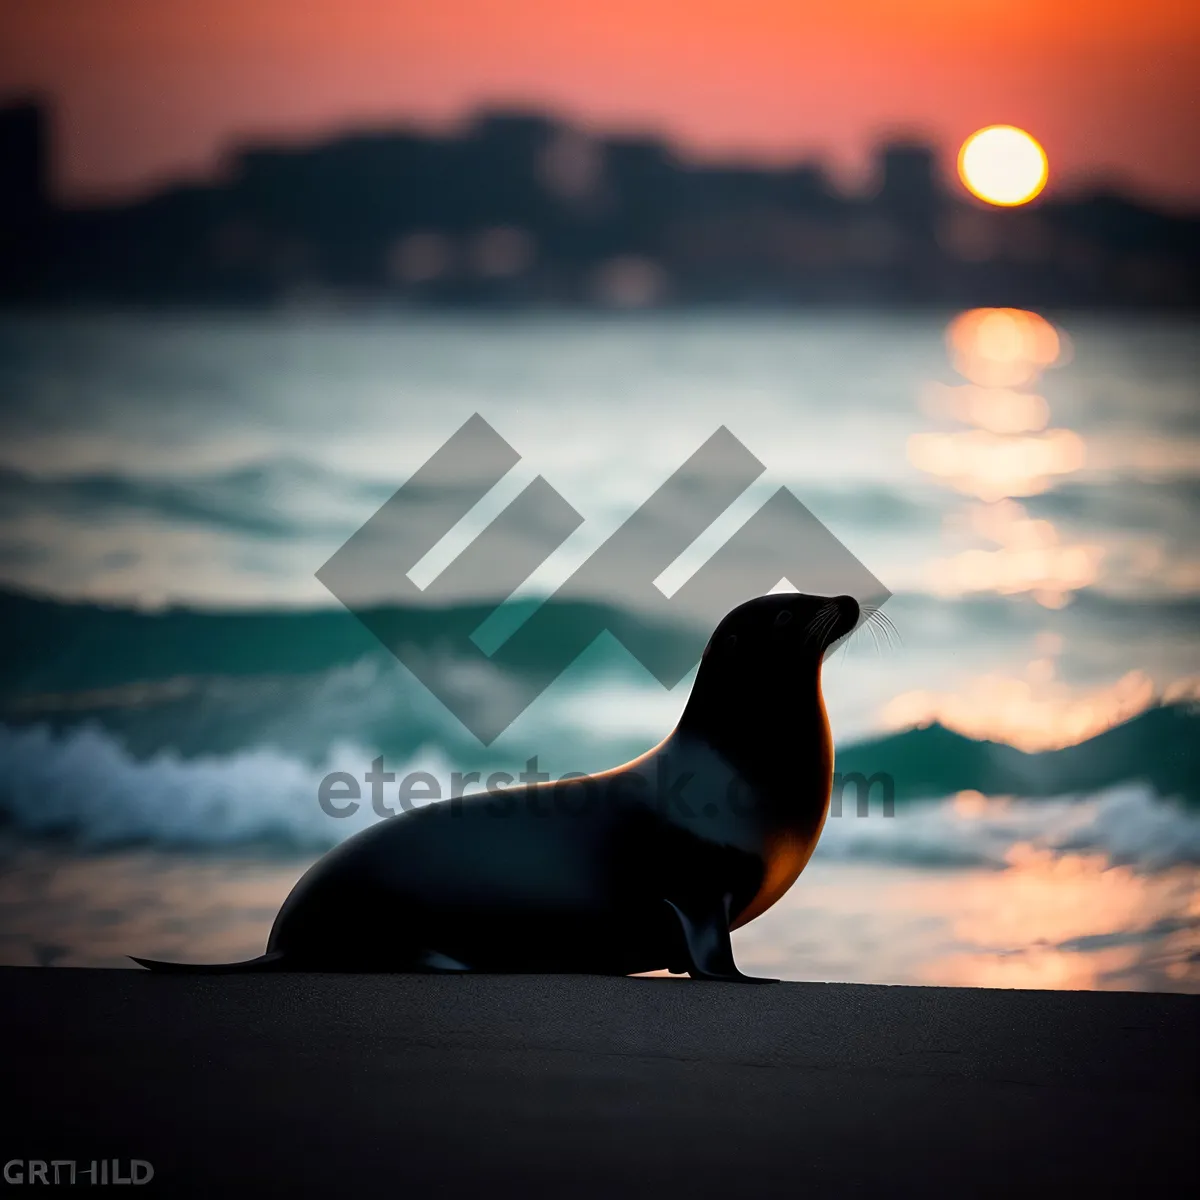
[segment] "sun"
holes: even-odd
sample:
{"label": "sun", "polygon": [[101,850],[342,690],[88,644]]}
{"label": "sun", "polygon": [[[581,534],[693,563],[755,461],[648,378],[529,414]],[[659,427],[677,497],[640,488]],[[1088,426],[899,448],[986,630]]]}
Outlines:
{"label": "sun", "polygon": [[1042,146],[1030,134],[1014,126],[994,125],[975,132],[963,143],[958,156],[958,170],[963,183],[972,194],[990,204],[1002,206],[1014,206],[1026,203],[1042,192],[1048,177],[1048,161]]}

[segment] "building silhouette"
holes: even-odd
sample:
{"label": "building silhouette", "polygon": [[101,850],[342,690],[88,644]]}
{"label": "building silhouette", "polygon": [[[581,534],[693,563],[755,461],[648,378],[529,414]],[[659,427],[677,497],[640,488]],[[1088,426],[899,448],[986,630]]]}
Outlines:
{"label": "building silhouette", "polygon": [[48,193],[49,123],[45,109],[27,101],[0,111],[0,297],[11,303],[264,304],[325,299],[431,305],[924,304],[1195,306],[1200,299],[1200,220],[1160,213],[1112,192],[1037,202],[1017,210],[990,209],[941,185],[933,148],[910,138],[880,146],[875,190],[844,195],[813,160],[769,167],[742,162],[691,164],[654,136],[596,136],[534,111],[486,111],[453,137],[404,127],[355,131],[302,146],[248,145],[232,149],[219,182],[175,185],[128,203],[63,208]]}
{"label": "building silhouette", "polygon": [[0,278],[5,294],[28,298],[37,296],[45,277],[51,218],[49,187],[49,134],[46,111],[34,101],[28,100],[0,109]]}

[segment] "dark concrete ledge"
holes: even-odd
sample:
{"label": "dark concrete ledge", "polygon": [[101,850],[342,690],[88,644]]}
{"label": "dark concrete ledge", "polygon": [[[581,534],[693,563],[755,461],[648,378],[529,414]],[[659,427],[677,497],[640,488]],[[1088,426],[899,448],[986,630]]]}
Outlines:
{"label": "dark concrete ledge", "polygon": [[155,1178],[135,1194],[388,1196],[401,1200],[446,1195],[663,1196],[1098,1196],[1194,1185],[1200,1109],[1200,997],[792,984],[756,986],[574,976],[157,976],[139,971],[0,969],[4,1159],[141,1159],[153,1163]]}

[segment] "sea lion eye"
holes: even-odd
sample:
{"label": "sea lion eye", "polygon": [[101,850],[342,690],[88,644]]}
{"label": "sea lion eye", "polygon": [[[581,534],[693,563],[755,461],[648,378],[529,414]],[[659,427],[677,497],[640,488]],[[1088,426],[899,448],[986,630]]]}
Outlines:
{"label": "sea lion eye", "polygon": [[777,627],[782,627],[787,625],[792,619],[792,612],[785,610],[778,613],[774,623]]}
{"label": "sea lion eye", "polygon": [[737,642],[737,634],[731,634],[725,641],[725,646],[727,650],[732,650],[736,648]]}

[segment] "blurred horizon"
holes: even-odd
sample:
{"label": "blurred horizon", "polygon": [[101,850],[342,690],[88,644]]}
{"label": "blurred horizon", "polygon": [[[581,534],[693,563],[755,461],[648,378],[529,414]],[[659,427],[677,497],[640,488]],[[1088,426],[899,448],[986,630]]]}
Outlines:
{"label": "blurred horizon", "polygon": [[[740,170],[771,173],[802,166],[821,175],[834,195],[847,200],[871,200],[885,187],[884,158],[890,147],[921,146],[930,153],[934,181],[953,199],[988,211],[992,206],[967,190],[956,165],[962,142],[986,125],[964,127],[961,138],[941,139],[915,122],[897,122],[866,132],[851,161],[812,145],[784,144],[770,150],[735,145],[698,148],[652,121],[632,122],[594,120],[565,109],[504,96],[485,98],[444,121],[400,112],[276,130],[248,126],[230,130],[224,140],[214,145],[211,158],[203,167],[168,167],[116,188],[64,188],[55,172],[70,132],[60,99],[45,89],[0,88],[0,113],[36,107],[46,128],[50,152],[44,169],[48,200],[67,211],[114,208],[141,204],[179,188],[227,186],[245,156],[264,151],[295,155],[337,143],[405,137],[444,143],[469,138],[480,126],[495,118],[519,117],[541,120],[598,145],[610,141],[664,145],[681,170]],[[1060,202],[1098,194],[1115,195],[1149,211],[1182,218],[1200,218],[1200,191],[1175,194],[1138,187],[1134,174],[1098,167],[1064,174],[1055,158],[1045,188],[1033,203]]]}
{"label": "blurred horizon", "polygon": [[742,159],[690,162],[665,138],[586,131],[540,109],[484,109],[449,136],[422,133],[400,123],[313,141],[245,143],[232,153],[219,180],[175,184],[137,200],[91,205],[58,203],[48,180],[59,133],[50,108],[33,101],[0,107],[0,298],[8,303],[343,307],[349,305],[650,308],[684,305],[835,305],[1179,310],[1200,307],[1200,214],[1172,215],[1107,186],[1074,193],[1038,191],[1026,202],[986,202],[940,173],[936,148],[918,138],[877,145],[871,186],[848,191],[814,158],[754,166]]}

